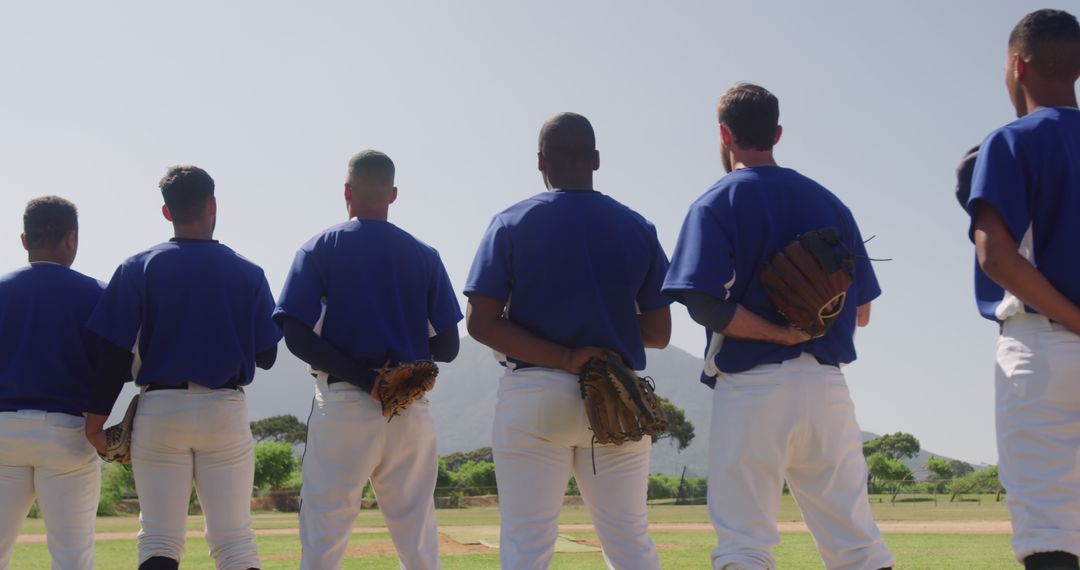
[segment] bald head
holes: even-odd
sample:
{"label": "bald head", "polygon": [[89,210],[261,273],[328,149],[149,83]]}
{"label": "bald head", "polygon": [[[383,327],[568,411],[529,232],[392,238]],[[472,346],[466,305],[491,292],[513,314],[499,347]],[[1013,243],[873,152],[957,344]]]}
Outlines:
{"label": "bald head", "polygon": [[599,157],[596,147],[595,133],[590,122],[582,115],[567,112],[559,114],[546,121],[540,132],[538,144],[539,149],[540,169],[544,174],[545,180],[550,188],[592,189],[592,172],[599,168]]}

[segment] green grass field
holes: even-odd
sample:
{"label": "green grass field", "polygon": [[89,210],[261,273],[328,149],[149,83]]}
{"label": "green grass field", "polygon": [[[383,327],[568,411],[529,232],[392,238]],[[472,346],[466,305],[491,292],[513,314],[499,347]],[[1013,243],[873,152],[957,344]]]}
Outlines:
{"label": "green grass field", "polygon": [[[936,532],[920,534],[886,533],[886,541],[899,561],[898,568],[943,570],[952,569],[1018,569],[1010,551],[1008,535],[957,534]],[[983,496],[981,501],[958,502],[917,500],[890,503],[888,497],[873,497],[872,508],[878,522],[916,522],[960,524],[970,521],[1008,521],[1004,504],[995,502],[993,496]],[[388,533],[377,531],[383,524],[378,511],[364,511],[355,525],[367,531],[354,534],[350,543],[351,556],[344,568],[397,569],[398,565]],[[711,530],[667,530],[653,532],[664,568],[708,568],[709,553],[715,541]],[[823,569],[810,534],[803,532],[784,533],[775,554],[781,569]],[[497,507],[437,511],[440,526],[462,532],[491,533],[498,525]],[[265,570],[297,568],[299,557],[299,538],[293,534],[281,536],[259,536],[258,542]],[[454,543],[443,551],[443,566],[448,569],[498,568],[498,552],[478,546],[459,547]],[[111,539],[97,541],[98,568],[134,568],[137,559],[134,539]],[[657,525],[709,523],[705,506],[653,505],[650,509],[650,521]],[[20,544],[16,548],[11,567],[26,570],[47,569],[51,566],[45,544]],[[560,552],[555,555],[554,569],[601,569],[605,567],[599,552]],[[183,567],[189,569],[213,569],[204,539],[189,539]],[[258,513],[255,517],[255,529],[296,529],[296,513]],[[139,529],[136,517],[103,517],[98,520],[98,533],[133,533]],[[582,524],[590,522],[584,507],[566,507],[560,522],[564,524]],[[785,496],[778,521],[793,522],[802,520],[791,498]],[[575,530],[562,534],[571,541],[588,545],[597,545],[595,533]],[[43,534],[44,526],[40,519],[29,519],[23,529],[23,534]],[[189,518],[189,530],[199,532],[203,527],[201,516]]]}

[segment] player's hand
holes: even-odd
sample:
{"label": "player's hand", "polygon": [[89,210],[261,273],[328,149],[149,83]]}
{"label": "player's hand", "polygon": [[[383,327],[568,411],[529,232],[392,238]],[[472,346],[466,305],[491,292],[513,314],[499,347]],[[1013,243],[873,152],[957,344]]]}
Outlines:
{"label": "player's hand", "polygon": [[93,431],[87,430],[85,435],[90,444],[100,453],[104,454],[106,450],[107,444],[106,436],[104,430],[100,429]]}
{"label": "player's hand", "polygon": [[583,347],[581,348],[568,350],[563,369],[575,375],[580,374],[582,366],[592,358],[598,358],[602,360],[606,360],[613,357],[609,350],[597,347]]}
{"label": "player's hand", "polygon": [[804,343],[814,339],[813,337],[804,331],[793,326],[789,326],[786,333],[785,344],[788,346],[792,346]]}

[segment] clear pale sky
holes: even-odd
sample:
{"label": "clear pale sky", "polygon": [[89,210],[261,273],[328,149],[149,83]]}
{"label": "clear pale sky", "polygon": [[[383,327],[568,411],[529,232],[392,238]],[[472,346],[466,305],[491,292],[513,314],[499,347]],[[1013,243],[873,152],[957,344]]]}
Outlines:
{"label": "clear pale sky", "polygon": [[[1046,6],[1078,11],[1075,1],[790,2],[343,2],[11,3],[0,6],[0,210],[0,267],[15,269],[26,261],[18,241],[23,207],[31,197],[59,193],[80,208],[81,246],[75,268],[105,281],[124,257],[170,237],[156,184],[168,164],[191,163],[205,167],[217,181],[219,239],[263,266],[276,293],[297,247],[324,227],[343,220],[342,180],[348,156],[364,148],[384,149],[397,163],[400,197],[390,219],[439,249],[455,285],[460,291],[479,238],[494,212],[544,189],[535,167],[536,136],[543,120],[559,111],[578,111],[593,120],[602,156],[595,187],[638,210],[654,222],[669,254],[687,206],[721,175],[714,105],[725,88],[739,80],[761,83],[779,96],[784,136],[776,150],[779,161],[818,180],[848,202],[874,255],[894,259],[875,265],[885,293],[874,305],[872,325],[858,334],[859,361],[846,369],[862,429],[878,432],[911,431],[934,451],[975,461],[996,462],[993,428],[994,325],[978,317],[971,294],[972,248],[966,237],[967,218],[953,198],[954,169],[964,151],[1014,116],[1002,82],[1007,34],[1023,14]],[[697,355],[704,351],[704,333],[676,306],[673,344]]]}

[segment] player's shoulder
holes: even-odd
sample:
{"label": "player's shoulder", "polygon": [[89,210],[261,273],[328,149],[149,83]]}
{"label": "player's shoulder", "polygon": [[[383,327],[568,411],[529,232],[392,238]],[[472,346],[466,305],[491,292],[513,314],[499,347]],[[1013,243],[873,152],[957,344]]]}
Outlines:
{"label": "player's shoulder", "polygon": [[983,146],[989,146],[1003,140],[1009,143],[1015,143],[1031,139],[1038,139],[1045,136],[1054,136],[1062,130],[1074,130],[1080,127],[1080,110],[1068,108],[1042,108],[1016,119],[992,131],[984,140]]}
{"label": "player's shoulder", "polygon": [[546,207],[553,203],[554,195],[550,192],[541,192],[513,204],[496,213],[492,218],[506,226],[514,226],[532,212]]}
{"label": "player's shoulder", "polygon": [[30,271],[31,267],[27,265],[0,275],[0,286],[9,286],[22,280]]}
{"label": "player's shoulder", "polygon": [[639,212],[615,198],[606,194],[598,193],[597,200],[601,207],[609,211],[614,215],[626,217],[630,221],[650,230],[655,232],[654,224]]}

